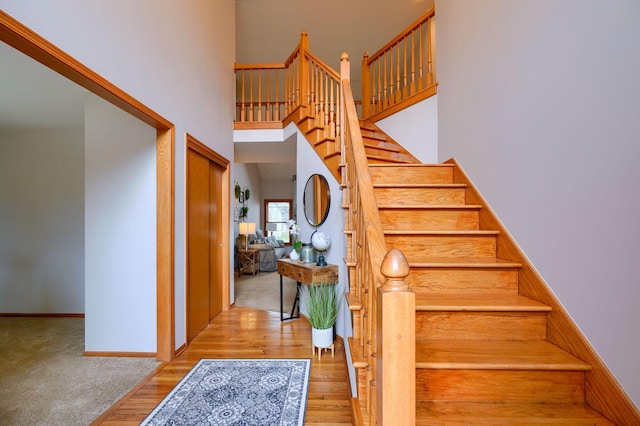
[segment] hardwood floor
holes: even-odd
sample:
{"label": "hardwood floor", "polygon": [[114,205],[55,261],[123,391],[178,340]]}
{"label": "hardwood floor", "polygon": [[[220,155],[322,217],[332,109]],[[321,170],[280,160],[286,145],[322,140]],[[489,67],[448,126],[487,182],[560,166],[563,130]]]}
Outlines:
{"label": "hardwood floor", "polygon": [[[198,334],[181,355],[166,365],[127,395],[92,424],[96,425],[136,425],[140,423],[201,358],[311,358],[311,328],[304,318],[281,323],[278,314],[241,307],[235,307],[227,312],[223,312],[214,319],[207,328]],[[323,352],[321,360],[313,357],[311,372],[305,424],[341,425],[352,424],[350,406],[350,391],[343,344],[338,338],[334,359],[328,351]]]}

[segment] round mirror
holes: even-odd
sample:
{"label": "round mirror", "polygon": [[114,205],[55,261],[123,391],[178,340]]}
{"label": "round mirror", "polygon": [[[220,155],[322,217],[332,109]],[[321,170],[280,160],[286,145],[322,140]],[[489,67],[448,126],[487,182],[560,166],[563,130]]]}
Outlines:
{"label": "round mirror", "polygon": [[303,196],[303,202],[304,212],[307,222],[311,225],[317,227],[321,225],[327,218],[330,206],[330,187],[325,177],[319,174],[315,174],[310,177],[306,183]]}

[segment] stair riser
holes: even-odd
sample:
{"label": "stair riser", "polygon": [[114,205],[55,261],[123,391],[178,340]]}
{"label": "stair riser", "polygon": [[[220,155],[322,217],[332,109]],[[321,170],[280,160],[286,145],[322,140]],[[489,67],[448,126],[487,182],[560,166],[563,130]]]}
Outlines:
{"label": "stair riser", "polygon": [[460,370],[418,369],[416,373],[416,400],[421,401],[441,401],[462,402],[535,403],[576,404],[584,402],[584,373],[577,371],[535,371],[485,370]]}
{"label": "stair riser", "polygon": [[379,209],[380,217],[383,229],[388,230],[420,230],[424,231],[459,230],[478,230],[479,225],[479,214],[477,210],[470,209],[386,209]]}
{"label": "stair riser", "polygon": [[428,204],[433,205],[464,205],[465,201],[465,192],[464,188],[375,188],[375,193],[378,204],[381,205],[397,204],[402,205]]}
{"label": "stair riser", "polygon": [[363,143],[366,149],[368,147],[376,149],[382,149],[387,151],[396,152],[400,152],[398,145],[391,143],[387,142],[386,140],[382,140],[374,138],[369,138],[363,135]]}
{"label": "stair riser", "polygon": [[488,340],[542,340],[546,338],[546,314],[537,312],[483,312],[461,311],[455,312],[423,311],[416,311],[416,339],[463,339]]}
{"label": "stair riser", "polygon": [[401,155],[399,153],[393,150],[389,150],[382,147],[368,146],[368,144],[365,148],[365,152],[367,156],[371,156],[382,157],[392,159],[401,159],[404,157]]}
{"label": "stair riser", "polygon": [[486,294],[505,295],[518,293],[518,274],[517,270],[458,268],[451,269],[441,268],[411,268],[411,272],[405,280],[416,293],[434,293],[463,294],[467,295],[476,294]]}
{"label": "stair riser", "polygon": [[315,118],[311,117],[306,117],[296,124],[302,133],[306,134],[316,129],[316,128],[320,128],[323,126],[318,125]]}
{"label": "stair riser", "polygon": [[495,235],[484,236],[444,236],[422,235],[386,235],[385,240],[388,250],[396,248],[401,250],[409,262],[418,262],[427,257],[495,257],[496,253],[496,239]]}
{"label": "stair riser", "polygon": [[443,166],[407,167],[398,166],[398,167],[370,167],[373,184],[426,184],[449,183],[453,183],[453,170],[451,167]]}

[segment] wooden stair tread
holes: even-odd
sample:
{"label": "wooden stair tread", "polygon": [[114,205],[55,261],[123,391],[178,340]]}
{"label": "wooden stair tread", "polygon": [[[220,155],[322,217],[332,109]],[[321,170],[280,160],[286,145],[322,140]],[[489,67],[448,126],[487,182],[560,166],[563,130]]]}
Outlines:
{"label": "wooden stair tread", "polygon": [[354,296],[353,298],[352,295],[348,293],[345,294],[345,295],[347,302],[348,309],[352,311],[358,311],[362,309],[362,304],[361,302],[356,300]]}
{"label": "wooden stair tread", "polygon": [[359,349],[359,345],[357,341],[352,337],[348,337],[349,347],[352,360],[354,368],[365,368],[369,365],[367,361]]}
{"label": "wooden stair tread", "polygon": [[412,268],[519,268],[523,265],[520,263],[498,258],[484,258],[480,257],[476,258],[462,257],[428,257],[419,262],[410,262],[409,265]]}
{"label": "wooden stair tread", "polygon": [[[454,168],[455,165],[448,163],[436,164],[414,163],[410,165],[404,165],[401,167],[406,167],[427,168]],[[393,167],[397,167],[397,165],[381,164],[371,164],[368,168],[376,167],[383,168],[387,167],[391,168]]]}
{"label": "wooden stair tread", "polygon": [[483,207],[480,205],[470,205],[466,204],[460,205],[453,204],[445,205],[440,205],[434,204],[430,205],[422,204],[378,204],[378,209],[417,209],[428,210],[426,209],[435,210],[471,210],[475,209],[479,210]]}
{"label": "wooden stair tread", "polygon": [[418,293],[415,295],[416,311],[463,311],[486,312],[548,312],[552,309],[546,305],[529,298],[517,294],[509,295],[500,295],[482,294],[476,295],[454,294],[440,294]]}
{"label": "wooden stair tread", "polygon": [[[367,159],[369,160],[373,160],[384,161],[390,163],[395,163],[394,165],[400,164],[405,165],[412,164],[413,159],[407,158],[392,158],[383,156],[367,154]],[[369,164],[369,167],[370,166],[378,163],[372,163],[374,164]],[[398,155],[402,156],[402,154]]]}
{"label": "wooden stair tread", "polygon": [[416,368],[447,369],[536,370],[587,371],[591,370],[591,366],[556,346],[544,340],[506,341],[464,340],[416,340]]}
{"label": "wooden stair tread", "polygon": [[416,424],[423,425],[504,425],[514,426],[519,425],[613,425],[594,410],[583,404],[536,404],[445,402],[417,401],[416,406]]}
{"label": "wooden stair tread", "polygon": [[457,235],[464,236],[483,236],[498,235],[500,231],[492,230],[405,230],[385,229],[383,231],[385,235],[411,235],[434,236],[453,236]]}
{"label": "wooden stair tread", "polygon": [[465,188],[468,186],[466,184],[452,183],[400,183],[396,184],[382,183],[373,184],[374,188],[413,188],[417,189],[422,188]]}

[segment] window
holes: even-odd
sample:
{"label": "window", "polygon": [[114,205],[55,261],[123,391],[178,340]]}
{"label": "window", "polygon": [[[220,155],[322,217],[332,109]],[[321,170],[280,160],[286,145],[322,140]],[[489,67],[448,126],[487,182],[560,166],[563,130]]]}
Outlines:
{"label": "window", "polygon": [[266,235],[275,235],[276,239],[284,241],[286,244],[290,244],[290,235],[287,222],[292,216],[292,199],[287,199],[271,200],[265,199],[265,225]]}

